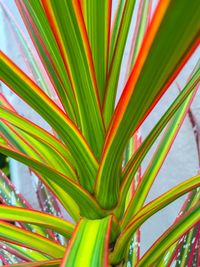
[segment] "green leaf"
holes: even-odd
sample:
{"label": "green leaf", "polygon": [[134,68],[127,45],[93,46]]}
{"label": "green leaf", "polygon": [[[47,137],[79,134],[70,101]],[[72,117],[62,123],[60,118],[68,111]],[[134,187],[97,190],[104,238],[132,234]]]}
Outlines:
{"label": "green leaf", "polygon": [[42,182],[42,183],[46,185],[47,187],[57,198],[75,222],[79,221],[80,217],[80,209],[78,205],[70,195],[66,193],[65,186],[64,188],[58,185],[58,183],[48,178],[50,177],[46,176],[42,176],[37,173],[37,175]]}
{"label": "green leaf", "polygon": [[118,217],[120,217],[124,210],[124,205],[127,193],[129,189],[132,180],[136,172],[142,161],[153,144],[162,131],[169,121],[184,102],[189,95],[194,89],[198,84],[200,80],[200,69],[194,73],[190,80],[184,88],[171,105],[156,124],[148,135],[143,141],[141,145],[138,149],[133,155],[126,166],[125,167],[123,171],[123,181],[121,185],[120,192],[120,200],[116,209],[116,213]]}
{"label": "green leaf", "polygon": [[[71,216],[75,221],[79,220],[80,216],[80,212],[79,208],[75,202],[67,193],[63,188],[59,186],[54,182],[48,179],[48,175],[44,177],[38,174],[37,174],[41,181],[46,185],[47,185],[49,189],[53,192],[63,205]],[[23,139],[20,139],[18,136],[14,135],[15,139],[14,140],[14,146],[15,146],[21,150],[19,151],[21,151],[30,156],[31,154],[30,162],[34,160],[38,160],[40,163],[44,163],[45,165],[43,165],[44,171],[46,166],[47,167],[51,167],[53,166],[46,165],[47,163],[41,161],[40,156],[38,159],[38,154],[27,146],[27,142]],[[5,197],[9,197],[8,194],[3,193]],[[5,185],[2,190],[2,192],[5,192]],[[58,171],[54,169],[53,169],[52,170],[54,173]],[[13,194],[12,196],[12,200],[14,201],[16,199],[13,199]],[[12,137],[13,136],[13,132],[11,132]],[[54,166],[55,162],[51,164]],[[53,156],[52,161],[54,158]],[[5,126],[4,129],[5,131]]]}
{"label": "green leaf", "polygon": [[[127,0],[124,5],[123,14],[121,19],[117,37],[114,50],[113,53],[108,74],[108,80],[104,96],[103,109],[104,121],[107,128],[109,124],[112,114],[113,114],[115,101],[118,82],[120,69],[123,55],[130,25],[132,17],[135,4],[135,0]],[[119,9],[119,13],[122,7],[120,5]],[[119,19],[120,15],[121,14],[116,18]]]}
{"label": "green leaf", "polygon": [[48,229],[51,229],[61,234],[67,238],[69,239],[71,236],[74,229],[74,225],[69,222],[66,221],[57,217],[53,216],[43,212],[39,212],[39,211],[22,208],[13,207],[4,205],[0,205],[0,219],[4,221],[13,221],[24,222],[38,225]]}
{"label": "green leaf", "polygon": [[96,76],[97,84],[100,100],[102,103],[105,86],[107,71],[108,58],[109,44],[110,29],[111,19],[111,9],[112,1],[110,0],[98,1],[100,0],[82,0],[81,3],[82,10],[84,17],[90,45],[94,63],[94,67]]}
{"label": "green leaf", "polygon": [[[93,151],[98,160],[100,158],[105,132],[102,117],[98,92],[94,72],[90,48],[81,10],[79,1],[68,1],[64,0],[52,1],[44,1],[42,0],[41,3],[58,45],[73,88],[77,103],[77,107],[79,111],[81,127],[80,127],[83,134]],[[47,27],[45,21],[41,20],[40,13],[42,13],[41,8],[38,7],[39,0],[29,2],[31,6],[34,10],[35,14],[43,27]],[[65,26],[67,22],[68,27]]]}
{"label": "green leaf", "polygon": [[46,238],[30,232],[15,226],[1,221],[0,228],[0,240],[2,240],[10,242],[25,247],[41,252],[52,257],[58,258],[63,256],[65,250],[64,247]]}
{"label": "green leaf", "polygon": [[129,206],[123,219],[123,224],[122,222],[123,227],[128,223],[129,219],[141,209],[145,201],[151,187],[170,149],[178,133],[190,106],[197,90],[197,87],[188,97],[185,101],[176,112],[172,120],[167,127],[163,135],[161,140],[157,146],[156,152],[154,154],[142,177],[141,181],[137,188],[133,198],[132,199],[129,204]]}
{"label": "green leaf", "polygon": [[10,10],[1,2],[0,5],[2,9],[3,13],[3,19],[8,30],[8,34],[9,34],[13,35],[16,43],[16,46],[18,49],[19,54],[22,56],[22,60],[23,60],[31,76],[34,80],[52,99],[55,97],[55,93],[51,83],[48,78],[40,61],[38,56],[34,51],[26,37],[20,27],[17,23]]}
{"label": "green leaf", "polygon": [[79,174],[82,179],[80,180],[86,188],[90,191],[92,191],[94,182],[94,178],[96,174],[98,164],[92,152],[80,132],[74,124],[62,111],[53,101],[31,80],[11,61],[1,52],[1,69],[2,79],[8,86],[22,98],[44,118],[57,132],[60,137],[70,150],[71,154],[76,159],[79,170]]}
{"label": "green leaf", "polygon": [[[30,209],[32,209],[32,207],[28,201],[20,194],[17,192],[14,186],[11,182],[0,169],[0,200],[6,205],[14,205],[18,207]],[[25,227],[24,228],[29,230],[30,231],[37,233],[41,235],[46,236],[49,234],[46,230],[40,227],[27,224],[23,223],[25,224],[20,224]],[[37,260],[37,259],[38,258],[34,259]]]}
{"label": "green leaf", "polygon": [[118,5],[115,14],[114,19],[112,23],[111,34],[110,44],[109,55],[109,63],[108,67],[110,68],[111,60],[113,56],[114,50],[116,43],[117,37],[119,33],[120,27],[120,25],[122,18],[124,7],[126,1],[124,0],[118,0]]}
{"label": "green leaf", "polygon": [[[71,166],[64,158],[64,157],[53,148],[44,140],[44,141],[40,139],[36,139],[20,129],[16,128],[12,126],[7,123],[1,123],[1,120],[0,122],[0,130],[1,128],[3,134],[8,141],[9,139],[9,143],[15,147],[20,151],[41,162],[51,167],[57,171],[60,172],[69,177],[76,182],[78,182],[78,180],[75,171]],[[0,111],[0,117],[1,115],[1,109]],[[54,157],[51,156],[54,155]]]}
{"label": "green leaf", "polygon": [[42,253],[20,246],[7,242],[2,242],[4,247],[6,251],[9,251],[12,255],[16,255],[19,258],[28,261],[44,261],[50,259],[51,259],[51,257]]}
{"label": "green leaf", "polygon": [[[3,135],[12,147],[14,147],[19,151],[29,156],[33,159],[37,160],[42,163],[63,174],[71,179],[76,182],[78,182],[75,172],[67,162],[63,159],[62,155],[56,153],[56,151],[50,146],[45,142],[41,141],[43,140],[38,140],[28,135],[19,129],[17,129],[7,123],[2,123],[0,120],[0,129]],[[51,156],[54,155],[54,157]]]}
{"label": "green leaf", "polygon": [[0,150],[2,153],[7,155],[29,166],[34,170],[42,175],[47,181],[47,183],[51,182],[54,183],[61,188],[76,202],[80,209],[81,215],[84,215],[91,218],[97,218],[102,216],[106,213],[99,206],[93,197],[76,183],[71,180],[67,177],[57,172],[51,168],[19,152],[18,152],[11,148],[2,144],[1,146],[0,144]]}
{"label": "green leaf", "polygon": [[111,217],[106,217],[100,220],[92,220],[82,219],[78,225],[72,238],[67,248],[66,253],[64,257],[62,262],[61,267],[81,267],[79,266],[89,267],[93,266],[98,267],[108,266],[108,254],[107,254],[109,238],[111,222]]}
{"label": "green leaf", "polygon": [[[198,189],[195,189],[189,193],[180,211],[175,221],[185,214],[188,211],[196,205],[200,199],[200,190],[197,190],[200,188],[196,188]],[[164,265],[169,265],[170,262],[172,262],[174,255],[177,255],[180,248],[182,241],[181,243],[181,239],[180,242],[178,241],[175,243],[161,256],[157,262],[157,266],[160,267],[161,267]],[[189,231],[193,231],[193,227],[192,229]],[[187,236],[187,235],[188,234],[184,235]]]}
{"label": "green leaf", "polygon": [[139,267],[145,266],[146,264],[151,265],[157,260],[162,253],[163,253],[175,242],[186,232],[194,225],[199,222],[199,214],[200,210],[199,203],[198,205],[181,218],[178,222],[174,223],[153,245],[145,254],[140,260],[137,265]]}
{"label": "green leaf", "polygon": [[0,104],[0,117],[1,121],[2,119],[7,121],[30,135],[36,139],[47,143],[62,155],[66,160],[68,163],[69,161],[72,166],[75,166],[75,161],[71,155],[67,147],[57,138],[42,128],[11,110],[9,110],[1,100],[3,100],[0,95],[0,103],[1,101],[2,106]]}
{"label": "green leaf", "polygon": [[131,54],[129,57],[130,67],[130,71],[129,69],[130,72],[135,62],[139,52],[147,27],[149,22],[150,14],[151,10],[152,0],[140,0],[137,14],[135,31],[133,36],[131,50]]}
{"label": "green leaf", "polygon": [[110,257],[111,263],[117,263],[121,261],[124,257],[127,251],[126,251],[129,247],[129,243],[134,233],[147,219],[160,210],[184,194],[200,186],[200,175],[198,175],[185,181],[168,191],[151,202],[145,206],[134,216],[129,221],[128,225],[123,230],[116,243],[113,252],[111,252]]}
{"label": "green leaf", "polygon": [[[183,0],[169,1],[160,1],[157,7],[154,18],[151,23],[146,34],[139,54],[128,81],[116,108],[109,127],[107,134],[102,157],[99,169],[95,192],[97,199],[103,208],[110,209],[116,206],[119,194],[120,176],[122,157],[125,147],[132,134],[135,132],[163,94],[178,74],[183,65],[197,46],[197,42],[199,30],[198,24],[199,20],[200,5],[197,0],[190,2]],[[177,26],[177,30],[173,31],[175,25]],[[111,190],[114,193],[110,194]],[[160,56],[162,53],[163,57]]]}
{"label": "green leaf", "polygon": [[[48,75],[66,112],[69,116],[75,122],[80,126],[80,120],[76,101],[73,90],[70,83],[65,66],[60,53],[59,48],[54,37],[51,29],[40,3],[34,0],[34,3],[40,11],[40,20],[37,19],[37,14],[35,13],[30,5],[30,1],[24,1],[20,0],[16,2],[16,4],[19,10],[21,16],[33,42]],[[44,28],[39,21],[41,20],[46,24]]]}
{"label": "green leaf", "polygon": [[46,267],[44,266],[59,267],[60,265],[61,259],[55,259],[57,260],[41,261],[37,261],[33,262],[33,261],[29,263],[23,263],[8,265],[3,266],[5,267],[40,267],[38,266]]}
{"label": "green leaf", "polygon": [[[125,79],[128,77],[138,54],[140,47],[149,22],[150,15],[151,9],[151,4],[152,6],[151,0],[140,0],[136,19],[135,27],[132,38],[131,43],[131,47],[128,58],[129,58],[127,66]],[[140,229],[138,229],[133,236],[130,247],[127,262],[127,264],[130,264],[131,266],[135,266],[140,256]],[[125,167],[131,157],[137,150],[141,146],[142,140],[140,129],[138,129],[130,140],[125,151],[124,165]],[[130,188],[126,197],[125,209],[126,209],[135,192],[136,188],[141,180],[141,166],[140,166],[132,181]]]}
{"label": "green leaf", "polygon": [[182,246],[179,250],[179,255],[177,257],[177,262],[176,267],[178,266],[182,267],[187,266],[191,266],[188,263],[190,256],[192,252],[191,249],[192,251],[193,241],[194,241],[196,236],[198,237],[199,233],[199,229],[198,224],[196,226],[191,229],[190,230],[184,238],[183,243],[182,241]]}

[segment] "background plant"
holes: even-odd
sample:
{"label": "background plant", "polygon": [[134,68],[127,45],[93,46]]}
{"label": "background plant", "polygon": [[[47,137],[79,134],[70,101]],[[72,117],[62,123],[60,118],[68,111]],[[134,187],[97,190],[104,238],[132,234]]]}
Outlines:
{"label": "background plant", "polygon": [[[144,204],[147,195],[188,111],[199,85],[199,65],[198,62],[186,85],[145,139],[141,141],[136,134],[140,126],[162,96],[167,90],[198,45],[199,21],[199,1],[159,1],[152,19],[150,19],[151,1],[140,1],[139,13],[127,70],[127,81],[119,101],[115,107],[116,94],[123,54],[132,17],[135,1],[120,1],[111,30],[111,1],[38,1],[17,0],[16,3],[38,53],[41,63],[31,50],[17,25],[12,22],[11,26],[31,74],[31,78],[18,68],[5,54],[1,52],[1,75],[4,82],[46,120],[53,129],[53,135],[22,117],[16,112],[2,94],[0,98],[1,138],[0,152],[16,159],[29,166],[45,186],[43,191],[59,200],[73,219],[75,225],[57,217],[59,213],[55,203],[51,205],[55,208],[50,215],[32,210],[29,204],[15,192],[13,187],[1,172],[4,205],[0,205],[0,237],[4,251],[3,260],[11,254],[15,255],[14,261],[23,260],[31,263],[21,263],[17,266],[106,266],[110,265],[154,266],[171,264],[172,260],[177,259],[177,264],[187,261],[196,263],[198,259],[199,217],[199,174],[177,186],[148,204]],[[138,228],[151,216],[190,190],[188,205],[184,206],[181,215],[156,243],[140,258],[137,242],[139,237]],[[157,149],[144,173],[141,175],[140,166],[147,153],[164,129],[162,138],[157,145]],[[8,207],[10,197],[15,199],[15,207]],[[185,251],[184,242],[191,243],[191,249]],[[10,224],[6,221],[17,221],[17,225]],[[182,253],[174,255],[174,249]],[[4,8],[5,16],[9,15]],[[183,257],[184,252],[189,256]]]}

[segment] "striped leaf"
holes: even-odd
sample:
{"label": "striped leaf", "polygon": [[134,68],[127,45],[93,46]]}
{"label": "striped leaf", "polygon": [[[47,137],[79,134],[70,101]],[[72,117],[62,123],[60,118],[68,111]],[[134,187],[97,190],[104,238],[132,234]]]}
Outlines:
{"label": "striped leaf", "polygon": [[[49,190],[53,192],[63,205],[75,221],[77,221],[78,220],[80,216],[80,212],[79,208],[75,202],[67,193],[62,187],[58,186],[58,184],[51,180],[49,180],[48,175],[46,176],[39,175],[39,173],[37,173],[37,175],[42,182],[47,186]],[[19,148],[19,150],[14,149],[16,153],[21,151],[23,152],[22,156],[26,156],[24,154],[31,155],[31,158],[29,158],[29,162],[36,160],[36,161],[39,160],[39,162],[44,164],[43,167],[43,171],[44,171],[46,167],[52,167],[52,166],[47,166],[45,161],[43,163],[37,153],[36,154],[33,148],[32,150],[33,147],[28,146],[26,142],[22,136],[20,140],[19,135],[14,135],[12,130],[11,135],[12,137],[16,137],[14,140],[14,144],[10,143],[11,146]],[[58,171],[54,169],[53,169],[52,170],[54,173]],[[57,178],[59,176],[57,172]],[[5,124],[4,126],[4,131],[5,129]],[[54,161],[53,165],[54,166],[55,162]],[[3,192],[5,191],[3,188]]]}
{"label": "striped leaf", "polygon": [[55,259],[57,260],[41,261],[33,261],[30,263],[23,263],[8,265],[3,266],[6,267],[11,267],[9,266],[14,267],[35,267],[44,266],[42,267],[48,266],[55,267],[59,267],[60,265],[61,260],[59,259]]}
{"label": "striped leaf", "polygon": [[90,45],[94,63],[94,67],[96,76],[97,84],[100,100],[102,103],[104,93],[108,64],[108,59],[109,43],[110,35],[111,13],[111,9],[112,1],[110,0],[101,1],[95,0],[81,0],[80,2],[85,22],[89,40]]}
{"label": "striped leaf", "polygon": [[[4,173],[0,170],[0,199],[2,203],[6,205],[13,206],[30,209],[30,210],[33,209],[29,202],[19,193],[17,192],[15,187],[10,180],[6,177]],[[47,231],[39,226],[27,224],[25,223],[20,223],[21,227],[28,230],[39,234],[43,236],[47,236],[48,235],[50,239],[52,239],[52,235]]]}
{"label": "striped leaf", "polygon": [[14,42],[16,42],[16,46],[21,57],[28,71],[31,78],[53,99],[62,107],[62,104],[60,103],[55,91],[43,67],[37,54],[33,49],[22,30],[13,16],[11,11],[6,6],[6,5],[1,2],[0,1],[0,5],[2,9],[3,13],[3,17],[4,21],[9,33],[14,37]]}
{"label": "striped leaf", "polygon": [[35,250],[56,258],[62,257],[64,253],[64,247],[46,238],[22,229],[11,224],[6,223],[1,221],[0,228],[0,240],[8,241],[9,242],[25,247]]}
{"label": "striped leaf", "polygon": [[112,24],[111,31],[110,45],[109,54],[109,63],[108,67],[110,68],[111,60],[113,56],[114,50],[116,43],[117,37],[119,33],[120,27],[120,25],[122,18],[124,7],[126,1],[124,0],[118,0],[117,8],[116,10]]}
{"label": "striped leaf", "polygon": [[[47,188],[60,202],[69,214],[74,221],[77,222],[80,218],[80,209],[78,205],[69,194],[66,193],[66,189],[58,185],[58,183],[48,178],[50,177],[42,175],[40,175],[37,171],[37,176],[39,179]],[[49,205],[49,200],[48,203]]]}
{"label": "striped leaf", "polygon": [[6,104],[1,102],[1,101],[5,100],[1,94],[0,97],[0,103],[4,104],[0,107],[0,118],[5,120],[27,133],[38,140],[42,140],[42,141],[47,143],[51,146],[57,151],[65,158],[67,162],[69,161],[72,166],[75,166],[75,162],[70,153],[68,149],[61,141],[51,134],[37,125],[21,116],[14,111],[10,110],[4,105]]}
{"label": "striped leaf", "polygon": [[190,106],[197,90],[197,89],[192,93],[191,93],[185,101],[177,111],[172,120],[169,124],[163,135],[161,140],[158,145],[156,151],[152,157],[150,162],[146,169],[144,174],[139,185],[138,186],[133,198],[132,199],[129,204],[129,206],[123,219],[123,226],[129,221],[130,217],[137,213],[142,207],[146,199],[152,185],[160,169],[163,164],[168,153],[178,133]]}
{"label": "striped leaf", "polygon": [[[137,14],[136,23],[133,35],[131,42],[131,48],[129,54],[129,58],[126,71],[126,75],[125,79],[128,77],[138,54],[145,33],[148,25],[151,9],[151,1],[146,1],[140,0]],[[130,266],[134,266],[140,257],[140,229],[138,229],[133,236],[129,251],[127,263],[132,265]],[[141,131],[142,130],[138,129],[130,140],[127,146],[129,151],[125,150],[128,152],[128,161],[124,160],[124,165],[125,167],[131,157],[138,149],[141,145],[142,141]],[[134,177],[126,198],[126,202],[125,207],[127,208],[128,205],[133,196],[136,189],[138,185],[141,180],[141,165]]]}
{"label": "striped leaf", "polygon": [[19,95],[45,119],[57,132],[67,146],[68,146],[73,157],[76,159],[80,173],[80,177],[82,177],[82,182],[90,192],[92,189],[97,168],[97,162],[95,158],[83,137],[74,124],[55,104],[36,84],[32,81],[11,61],[1,52],[1,66],[2,78],[5,83],[15,92]]}
{"label": "striped leaf", "polygon": [[1,242],[2,248],[6,251],[8,251],[11,255],[15,255],[16,257],[26,261],[43,261],[51,259],[51,257],[49,256],[44,254],[37,251],[20,246],[7,242]]}
{"label": "striped leaf", "polygon": [[180,248],[179,253],[176,260],[176,266],[184,267],[185,266],[192,266],[192,261],[190,258],[194,256],[194,252],[193,245],[195,249],[196,243],[196,239],[200,238],[199,237],[200,229],[199,224],[198,224],[190,230],[185,236],[183,241],[182,244],[182,248]]}
{"label": "striped leaf", "polygon": [[57,93],[58,97],[62,104],[66,112],[72,120],[73,119],[80,127],[80,121],[77,106],[76,100],[67,74],[63,60],[56,42],[41,5],[38,1],[34,1],[34,2],[40,10],[40,19],[46,23],[44,28],[41,24],[37,17],[37,14],[35,13],[30,5],[30,1],[19,0],[15,1],[21,16],[33,42],[48,75]]}
{"label": "striped leaf", "polygon": [[200,175],[198,175],[194,177],[189,179],[168,191],[145,206],[134,216],[130,219],[128,224],[122,232],[117,241],[115,245],[114,251],[110,254],[110,257],[111,263],[117,263],[121,261],[124,257],[127,252],[127,250],[129,247],[129,243],[134,233],[147,219],[160,210],[184,194],[200,186]]}
{"label": "striped leaf", "polygon": [[[113,114],[116,95],[117,87],[119,76],[120,69],[123,55],[127,38],[128,33],[131,21],[134,8],[135,4],[135,0],[129,0],[125,1],[123,12],[121,20],[113,53],[111,60],[110,67],[108,71],[108,78],[107,84],[104,95],[103,110],[104,119],[106,127],[108,127],[112,114]],[[115,19],[119,20],[120,18],[120,12],[123,4],[123,0],[119,7],[119,14],[117,14],[117,18]],[[113,38],[115,38],[114,35]],[[112,49],[112,45],[111,48]],[[112,50],[111,51],[112,54]]]}
{"label": "striped leaf", "polygon": [[[180,239],[182,240],[179,240],[172,245],[160,258],[157,262],[158,267],[162,267],[165,263],[166,266],[167,264],[170,265],[176,258],[179,252],[179,250],[185,250],[189,252],[191,246],[188,246],[188,244],[185,248],[183,245],[183,238]],[[188,196],[185,201],[175,221],[175,222],[180,218],[188,211],[196,205],[200,199],[200,191],[198,189],[194,190],[188,194]],[[198,228],[198,224],[197,227],[193,227],[184,237],[185,239],[191,231],[192,232],[194,233],[194,228]]]}
{"label": "striped leaf", "polygon": [[38,172],[47,180],[47,184],[52,182],[53,183],[54,183],[59,187],[63,189],[66,193],[70,195],[70,196],[78,205],[80,209],[81,215],[85,215],[92,218],[101,216],[106,213],[99,207],[99,206],[93,197],[76,183],[75,183],[67,177],[57,172],[51,168],[25,155],[9,147],[2,144],[0,144],[0,150],[2,153],[7,155],[27,165],[37,172]]}
{"label": "striped leaf", "polygon": [[55,217],[46,213],[41,212],[34,210],[22,209],[24,208],[11,207],[4,205],[0,205],[0,220],[7,221],[13,221],[24,222],[38,225],[44,227],[48,229],[51,229],[57,232],[62,234],[64,236],[69,239],[74,229],[74,225],[68,222],[57,217]]}
{"label": "striped leaf", "polygon": [[128,66],[129,68],[129,72],[130,72],[135,62],[139,52],[147,27],[150,21],[151,12],[152,0],[148,0],[144,1],[145,0],[140,0],[137,14],[135,30],[133,35],[130,54],[129,57],[129,62]]}
{"label": "striped leaf", "polygon": [[[158,5],[153,19],[146,34],[140,51],[137,59],[119,102],[117,106],[108,130],[106,140],[103,151],[104,151],[98,173],[98,176],[95,190],[96,196],[102,207],[109,209],[116,206],[119,194],[120,172],[119,166],[121,165],[123,152],[130,137],[135,132],[163,94],[175,78],[188,58],[198,45],[198,33],[199,11],[200,7],[197,0],[190,3],[186,0],[179,0],[175,2],[170,1],[160,1]],[[177,25],[177,30],[173,31],[174,25]],[[159,57],[165,50],[164,57]],[[110,193],[112,189],[113,194]],[[152,64],[154,67],[152,70]]]}
{"label": "striped leaf", "polygon": [[0,189],[1,187],[0,194],[0,198],[3,203],[7,205],[13,205],[24,208],[27,207],[27,208],[31,208],[31,206],[23,196],[17,192],[16,193],[16,189],[14,186],[5,174],[0,170]]}
{"label": "striped leaf", "polygon": [[[96,83],[93,66],[92,57],[81,10],[80,4],[78,0],[72,1],[61,0],[55,1],[42,1],[41,2],[59,48],[73,88],[76,97],[77,105],[80,114],[81,130],[97,158],[99,158],[101,153],[104,137],[104,129],[100,106],[99,98]],[[31,6],[38,17],[38,19],[44,28],[46,25],[40,17],[41,9],[37,8],[39,0],[35,1],[31,1]],[[65,26],[67,22],[68,27]]]}
{"label": "striped leaf", "polygon": [[[0,121],[0,128],[4,136],[9,142],[13,146],[17,148],[18,150],[47,165],[51,167],[69,177],[76,182],[78,181],[75,171],[71,166],[62,156],[63,155],[59,153],[53,148],[45,141],[36,139],[31,136],[25,132],[10,125],[9,123]],[[52,154],[54,154],[54,156],[52,159]],[[0,117],[1,115],[1,109],[0,111]]]}
{"label": "striped leaf", "polygon": [[82,219],[78,225],[72,238],[67,248],[66,253],[60,266],[63,267],[72,266],[70,267],[80,266],[89,267],[93,266],[98,267],[108,266],[108,246],[110,230],[111,222],[111,217],[106,217],[100,220],[94,220]]}
{"label": "striped leaf", "polygon": [[116,209],[117,216],[121,216],[124,210],[124,205],[126,198],[126,196],[133,178],[139,167],[142,161],[151,147],[154,143],[162,131],[170,120],[174,116],[176,112],[184,102],[190,94],[193,91],[198,89],[198,85],[200,80],[200,70],[198,70],[184,88],[160,119],[147,136],[143,141],[141,145],[138,149],[133,155],[125,167],[123,171],[123,179],[120,190],[120,200]]}
{"label": "striped leaf", "polygon": [[138,264],[137,265],[138,267],[145,266],[145,264],[147,264],[151,265],[158,259],[161,254],[167,250],[170,246],[171,245],[194,225],[199,221],[199,214],[200,210],[199,203],[196,207],[191,210],[185,215],[177,222],[170,227],[153,245],[145,254],[140,260]]}

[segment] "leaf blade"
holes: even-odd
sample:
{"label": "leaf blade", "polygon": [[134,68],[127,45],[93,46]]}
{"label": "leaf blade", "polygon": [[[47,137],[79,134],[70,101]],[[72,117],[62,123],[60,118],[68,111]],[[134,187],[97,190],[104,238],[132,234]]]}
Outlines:
{"label": "leaf blade", "polygon": [[93,58],[95,72],[96,74],[97,86],[101,104],[102,102],[105,86],[107,71],[108,58],[109,44],[110,26],[111,12],[111,0],[102,1],[98,1],[88,0],[90,1],[81,0],[81,5],[84,18],[88,35],[89,41],[91,47],[91,51]]}
{"label": "leaf blade", "polygon": [[10,221],[16,221],[29,223],[39,225],[53,230],[60,233],[65,236],[65,237],[70,238],[72,233],[74,229],[74,227],[72,223],[66,221],[54,216],[48,214],[43,212],[41,212],[34,210],[30,210],[23,208],[13,207],[4,205],[0,205],[0,218],[1,220]]}
{"label": "leaf blade", "polygon": [[145,221],[155,213],[157,212],[184,194],[200,186],[200,174],[189,179],[168,191],[145,206],[131,219],[130,220],[128,224],[121,234],[116,243],[114,250],[110,255],[110,259],[112,263],[117,263],[121,261],[125,255],[126,251],[125,251],[127,246],[133,234],[138,228]]}
{"label": "leaf blade", "polygon": [[[95,266],[99,267],[108,265],[108,261],[107,254],[106,250],[108,249],[109,234],[111,221],[111,217],[106,217],[100,220],[92,220],[82,219],[76,229],[75,234],[72,238],[68,247],[62,263],[60,267],[65,267],[71,265],[71,267],[80,266],[90,267],[91,266]],[[79,257],[76,257],[78,252]]]}
{"label": "leaf blade", "polygon": [[39,173],[43,175],[47,182],[48,183],[52,181],[54,183],[59,187],[60,187],[67,192],[66,193],[70,195],[72,199],[76,201],[81,211],[82,216],[83,215],[90,216],[91,218],[100,217],[105,214],[105,211],[100,208],[100,207],[93,197],[85,190],[76,183],[75,183],[67,177],[57,172],[51,168],[19,152],[5,145],[1,144],[0,146],[0,150],[2,153],[7,155],[29,166],[34,170]]}
{"label": "leaf blade", "polygon": [[153,245],[145,254],[138,263],[137,266],[144,266],[148,261],[148,264],[151,264],[155,262],[163,252],[165,252],[170,245],[171,245],[181,236],[186,232],[194,225],[199,221],[199,213],[200,209],[198,205],[193,209],[190,211],[181,219],[165,232]]}
{"label": "leaf blade", "polygon": [[62,257],[64,252],[64,247],[46,238],[30,232],[19,228],[15,226],[1,221],[0,228],[0,239],[6,241],[19,245],[30,248],[34,250],[38,251],[53,257]]}
{"label": "leaf blade", "polygon": [[[31,106],[41,115],[45,118],[50,125],[54,128],[65,143],[66,143],[77,162],[80,173],[80,176],[85,177],[81,180],[90,192],[93,186],[94,181],[94,177],[96,173],[98,165],[96,159],[93,154],[85,140],[72,121],[51,101],[47,95],[43,93],[39,87],[32,81],[7,57],[1,52],[0,56],[1,60],[1,66],[2,80],[10,86],[12,90],[19,94],[22,98],[26,100],[30,106]],[[85,165],[89,167],[85,169]]]}
{"label": "leaf blade", "polygon": [[[176,3],[169,1],[159,2],[154,18],[151,23],[146,34],[139,54],[130,76],[123,93],[117,106],[108,130],[107,135],[97,179],[96,188],[95,187],[96,196],[103,208],[113,208],[117,203],[119,191],[120,173],[120,167],[122,160],[122,155],[126,145],[131,135],[135,132],[163,94],[179,72],[188,58],[198,45],[198,9],[200,8],[196,0],[191,6],[189,2],[177,0]],[[173,27],[177,22],[181,25],[175,33],[176,36],[170,44],[170,49],[168,49],[169,32],[173,32]],[[162,59],[159,56],[164,50],[168,51]],[[186,13],[191,24],[187,24],[185,15]],[[110,192],[111,188],[116,188],[111,196]],[[149,80],[151,80],[151,86],[149,86]],[[154,67],[152,72],[152,63]]]}
{"label": "leaf blade", "polygon": [[187,114],[188,110],[191,105],[198,88],[198,86],[188,97],[176,112],[172,120],[166,128],[161,140],[158,145],[156,151],[152,156],[151,160],[144,173],[140,183],[137,188],[133,198],[129,204],[129,206],[123,219],[123,225],[125,225],[131,216],[138,212],[142,207],[144,203],[150,189],[160,169],[163,164],[166,157],[174,141]]}
{"label": "leaf blade", "polygon": [[[75,93],[79,111],[81,123],[81,131],[90,145],[96,157],[99,158],[101,153],[105,131],[104,128],[101,112],[99,97],[96,85],[96,80],[93,71],[93,63],[91,57],[91,53],[86,32],[79,1],[61,1],[59,0],[55,2],[53,1],[42,1],[42,4],[58,45],[72,84]],[[64,26],[68,23],[68,27]]]}
{"label": "leaf blade", "polygon": [[5,267],[11,267],[9,266],[13,267],[11,266],[16,267],[35,267],[44,266],[42,267],[46,266],[59,267],[60,265],[61,260],[59,259],[55,260],[43,261],[37,261],[29,263],[22,263],[9,265],[5,265]]}

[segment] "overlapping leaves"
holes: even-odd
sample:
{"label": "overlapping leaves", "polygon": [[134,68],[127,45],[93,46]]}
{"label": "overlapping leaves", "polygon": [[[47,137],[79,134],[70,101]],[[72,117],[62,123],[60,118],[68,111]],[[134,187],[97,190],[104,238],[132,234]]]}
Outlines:
{"label": "overlapping leaves", "polygon": [[[43,117],[53,129],[54,135],[48,132],[16,113],[4,97],[0,94],[0,152],[18,160],[30,167],[40,179],[57,197],[75,221],[79,222],[63,258],[65,248],[52,238],[47,239],[46,234],[51,229],[69,239],[74,229],[73,225],[54,216],[18,208],[0,206],[1,229],[0,238],[21,255],[20,246],[35,250],[35,256],[31,260],[50,260],[42,263],[24,263],[19,266],[51,266],[107,266],[109,262],[115,264],[127,259],[127,253],[132,236],[142,223],[155,213],[185,193],[199,187],[200,183],[199,174],[171,190],[149,204],[143,207],[148,192],[168,152],[199,86],[199,65],[185,87],[127,163],[123,169],[122,165],[124,152],[131,137],[176,77],[183,66],[198,44],[199,22],[199,4],[197,0],[159,1],[155,13],[147,30],[151,1],[140,1],[144,14],[140,21],[140,29],[136,30],[135,45],[130,57],[131,71],[119,102],[114,109],[116,93],[124,51],[136,1],[120,1],[118,6],[111,33],[111,13],[112,1],[66,1],[16,0],[18,8],[40,58],[32,60],[32,51],[30,47],[26,49],[24,37],[17,26],[12,24],[16,37],[34,75],[30,78],[11,61],[5,54],[1,53],[1,74],[3,82],[7,85]],[[192,227],[198,222],[198,205],[190,210],[165,233],[139,261],[137,267],[161,261],[161,255]],[[126,196],[134,176],[147,153],[168,122],[169,123],[155,154],[128,206],[125,207]],[[38,231],[37,235],[22,227],[28,223],[32,223],[29,230],[34,229]],[[21,229],[4,221],[19,221]],[[2,196],[9,197],[9,193],[4,189]],[[54,101],[52,94],[56,95],[59,101]],[[37,81],[38,77],[43,78],[42,83]],[[6,189],[12,189],[6,182]],[[4,9],[4,13],[8,16],[8,12]],[[109,254],[109,245],[112,251]],[[47,83],[44,78],[48,76]]]}

